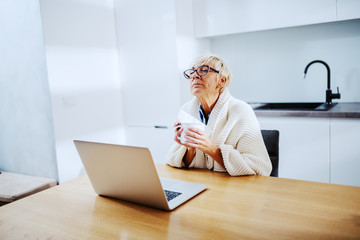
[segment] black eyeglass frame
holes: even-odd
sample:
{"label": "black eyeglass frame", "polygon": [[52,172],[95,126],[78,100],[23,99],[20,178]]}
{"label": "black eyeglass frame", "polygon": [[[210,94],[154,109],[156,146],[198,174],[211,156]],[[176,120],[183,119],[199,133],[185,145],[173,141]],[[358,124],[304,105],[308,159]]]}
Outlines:
{"label": "black eyeglass frame", "polygon": [[[207,65],[203,65],[201,66],[196,69],[188,69],[183,72],[183,74],[186,79],[190,79],[192,77],[185,73],[188,71],[192,71],[190,75],[192,75],[196,72],[198,75],[202,77],[202,76],[206,76],[209,72],[211,70],[212,70],[216,73],[219,73],[219,71]],[[206,73],[202,75],[197,71],[201,68],[203,67],[207,67],[208,69]]]}

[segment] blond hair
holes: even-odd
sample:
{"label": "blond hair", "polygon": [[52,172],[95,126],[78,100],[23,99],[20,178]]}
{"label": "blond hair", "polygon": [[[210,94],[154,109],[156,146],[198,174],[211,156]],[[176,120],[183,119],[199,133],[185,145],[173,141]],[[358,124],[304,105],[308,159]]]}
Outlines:
{"label": "blond hair", "polygon": [[215,69],[219,72],[217,80],[219,81],[222,77],[226,77],[226,82],[224,86],[219,92],[223,92],[224,89],[229,86],[232,79],[232,74],[229,68],[223,59],[219,58],[218,56],[212,55],[204,55],[195,59],[193,63],[193,66],[209,65]]}

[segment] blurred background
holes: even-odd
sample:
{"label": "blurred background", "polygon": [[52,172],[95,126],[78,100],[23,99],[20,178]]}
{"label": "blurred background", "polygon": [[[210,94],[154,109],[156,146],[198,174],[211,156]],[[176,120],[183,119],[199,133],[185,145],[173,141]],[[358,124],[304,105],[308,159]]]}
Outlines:
{"label": "blurred background", "polygon": [[0,169],[8,171],[54,178],[63,183],[84,174],[83,167],[73,143],[75,139],[150,147],[155,162],[163,162],[165,154],[173,142],[173,126],[180,106],[191,98],[187,81],[182,76],[182,72],[189,67],[193,59],[201,54],[212,53],[226,59],[233,73],[233,82],[229,88],[233,96],[248,102],[304,102],[325,101],[326,69],[321,64],[312,66],[305,80],[303,76],[304,68],[310,61],[318,59],[326,61],[331,66],[331,84],[334,91],[338,85],[342,96],[338,102],[360,102],[360,2],[355,0],[298,0],[294,1],[278,0],[238,0],[39,0],[1,0],[0,8]]}

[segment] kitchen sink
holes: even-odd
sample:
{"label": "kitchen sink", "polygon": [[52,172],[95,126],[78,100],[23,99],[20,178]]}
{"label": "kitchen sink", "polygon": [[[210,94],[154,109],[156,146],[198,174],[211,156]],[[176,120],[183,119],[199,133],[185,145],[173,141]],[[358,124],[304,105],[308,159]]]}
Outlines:
{"label": "kitchen sink", "polygon": [[254,110],[283,110],[302,111],[326,111],[332,108],[337,103],[328,104],[321,102],[286,102],[282,103],[266,103],[260,106],[255,108]]}

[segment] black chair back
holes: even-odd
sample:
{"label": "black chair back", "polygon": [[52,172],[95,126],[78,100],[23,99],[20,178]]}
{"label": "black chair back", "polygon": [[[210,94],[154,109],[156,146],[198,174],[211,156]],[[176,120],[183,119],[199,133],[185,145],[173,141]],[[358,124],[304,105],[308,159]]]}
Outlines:
{"label": "black chair back", "polygon": [[277,130],[261,130],[262,136],[269,155],[272,165],[272,171],[270,175],[271,176],[278,177],[279,156],[279,131]]}

